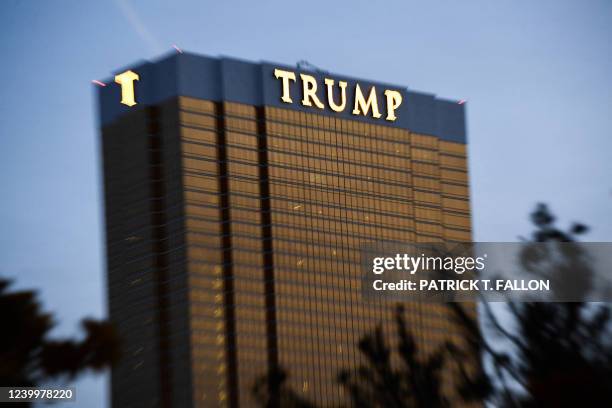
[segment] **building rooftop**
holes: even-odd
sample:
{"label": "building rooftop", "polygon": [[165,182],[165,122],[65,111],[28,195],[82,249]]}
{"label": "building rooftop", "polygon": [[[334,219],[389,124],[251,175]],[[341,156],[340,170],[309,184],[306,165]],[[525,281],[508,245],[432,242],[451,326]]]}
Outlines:
{"label": "building rooftop", "polygon": [[[307,69],[268,62],[255,63],[228,57],[211,57],[184,52],[174,53],[153,61],[141,61],[116,72],[117,74],[129,69],[137,73],[141,79],[135,85],[138,105],[130,107],[121,104],[120,86],[114,83],[114,78],[106,79],[107,86],[98,88],[100,108],[100,121],[102,125],[108,124],[129,110],[157,104],[178,96],[183,96],[215,101],[227,101],[252,105],[287,108],[376,124],[404,128],[416,133],[436,136],[443,140],[466,143],[465,106],[461,101],[453,101],[439,98],[432,94],[414,91],[404,86],[354,78],[344,75]],[[291,83],[294,104],[286,104],[281,99],[281,81],[274,76],[275,68],[295,72],[298,77],[301,72],[316,78],[318,85],[317,95],[323,100],[324,78],[348,82],[347,97],[347,108],[342,112],[335,112],[328,108],[322,109],[304,106],[299,103],[301,93],[296,82]],[[403,100],[396,112],[397,119],[392,122],[367,116],[356,116],[351,113],[354,100],[352,89],[358,83],[367,97],[371,86],[375,86],[378,100],[385,101],[384,90],[391,89],[400,92]]]}

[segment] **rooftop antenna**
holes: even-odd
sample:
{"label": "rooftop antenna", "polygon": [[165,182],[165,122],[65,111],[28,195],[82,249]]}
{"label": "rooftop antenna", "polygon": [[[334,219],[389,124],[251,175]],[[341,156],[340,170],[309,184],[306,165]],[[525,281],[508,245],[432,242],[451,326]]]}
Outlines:
{"label": "rooftop antenna", "polygon": [[327,71],[322,69],[311,63],[306,60],[299,60],[296,65],[298,69],[301,69],[313,71],[319,73],[326,74],[329,72]]}

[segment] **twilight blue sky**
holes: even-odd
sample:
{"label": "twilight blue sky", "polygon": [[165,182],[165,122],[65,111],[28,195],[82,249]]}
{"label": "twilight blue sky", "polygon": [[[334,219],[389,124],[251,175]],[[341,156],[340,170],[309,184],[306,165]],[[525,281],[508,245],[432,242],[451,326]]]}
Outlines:
{"label": "twilight blue sky", "polygon": [[[0,2],[0,74],[4,81],[0,99],[0,275],[16,278],[18,287],[39,289],[45,306],[58,314],[57,334],[74,334],[78,320],[85,315],[104,317],[105,303],[100,159],[92,79],[104,78],[117,68],[169,51],[173,43],[192,52],[292,64],[303,58],[325,70],[393,83],[455,99],[467,99],[468,131],[475,239],[479,241],[512,241],[531,230],[525,217],[537,201],[549,202],[564,224],[578,219],[593,227],[589,240],[612,241],[612,2],[608,0],[383,1],[175,1],[171,2],[118,0],[105,2],[7,0]],[[78,406],[99,407],[106,405],[105,379],[88,377],[78,382]]]}

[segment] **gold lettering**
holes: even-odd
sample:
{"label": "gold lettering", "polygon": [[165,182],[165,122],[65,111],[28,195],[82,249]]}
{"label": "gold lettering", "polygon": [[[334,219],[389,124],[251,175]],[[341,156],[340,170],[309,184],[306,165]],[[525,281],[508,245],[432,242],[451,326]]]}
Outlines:
{"label": "gold lettering", "polygon": [[290,96],[290,91],[289,80],[296,82],[296,77],[295,73],[278,69],[274,69],[274,75],[277,79],[282,78],[282,93],[281,100],[286,103],[291,103],[293,102]]}
{"label": "gold lettering", "polygon": [[397,91],[393,90],[385,90],[384,95],[385,93],[387,105],[387,112],[386,121],[395,121],[397,118],[395,114],[395,110],[401,105],[403,99],[401,93]]}
{"label": "gold lettering", "polygon": [[131,107],[137,104],[135,100],[134,81],[139,81],[139,75],[130,70],[129,70],[115,76],[115,82],[121,86],[121,103]]}
{"label": "gold lettering", "polygon": [[[302,106],[313,107],[323,110],[328,107],[335,112],[344,112],[347,104],[347,93],[348,81],[337,81],[337,86],[335,90],[336,80],[329,78],[324,78],[326,89],[326,104],[324,104],[317,94],[318,85],[316,77],[303,73],[299,73],[302,84],[302,90],[303,96],[301,102]],[[377,119],[382,117],[375,85],[371,87],[366,95],[359,84],[355,84],[354,93],[354,105],[352,115],[370,116]],[[392,122],[397,120],[397,109],[402,105],[403,96],[399,90],[384,89],[384,93],[386,100],[386,120]],[[276,79],[280,79],[282,87],[281,100],[285,103],[293,103],[290,92],[291,81],[297,82],[297,73],[275,68],[274,75]],[[125,82],[118,75],[116,79],[118,83]],[[341,93],[336,97],[337,87]],[[125,84],[132,85],[131,81]]]}
{"label": "gold lettering", "polygon": [[343,81],[339,81],[338,84],[341,90],[341,96],[340,101],[341,101],[339,105],[336,104],[333,97],[333,91],[334,81],[333,79],[325,78],[325,82],[327,89],[327,95],[328,103],[331,109],[336,112],[341,112],[345,109],[346,103],[346,92],[347,82]]}
{"label": "gold lettering", "polygon": [[379,112],[376,93],[374,85],[372,86],[367,100],[366,101],[359,85],[357,83],[355,91],[355,103],[354,108],[352,112],[355,115],[360,115],[367,116],[371,107],[372,109],[372,116],[375,118],[379,118],[382,116]]}
{"label": "gold lettering", "polygon": [[303,94],[302,105],[307,106],[312,106],[311,99],[315,106],[320,109],[324,109],[324,105],[321,103],[316,94],[317,86],[316,79],[312,76],[304,74],[300,74],[303,86]]}

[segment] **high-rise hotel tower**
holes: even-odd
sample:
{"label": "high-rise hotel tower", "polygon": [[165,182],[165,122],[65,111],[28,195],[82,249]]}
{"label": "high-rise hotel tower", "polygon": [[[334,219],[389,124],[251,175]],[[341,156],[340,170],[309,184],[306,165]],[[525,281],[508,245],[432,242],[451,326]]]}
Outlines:
{"label": "high-rise hotel tower", "polygon": [[[288,373],[287,385],[297,393],[321,405],[337,405],[347,401],[346,391],[337,382],[338,371],[355,369],[364,360],[356,344],[379,324],[394,343],[394,306],[383,299],[363,301],[361,294],[360,246],[370,241],[434,242],[471,240],[464,105],[401,87],[269,63],[257,63],[179,53],[157,61],[137,64],[121,71],[98,90],[104,173],[109,312],[122,337],[123,358],[112,372],[112,403],[114,407],[246,407],[256,405],[252,387],[270,371],[281,368]],[[404,316],[426,354],[444,340],[461,340],[443,305],[406,303]],[[446,375],[445,388],[452,389],[452,375]]]}

